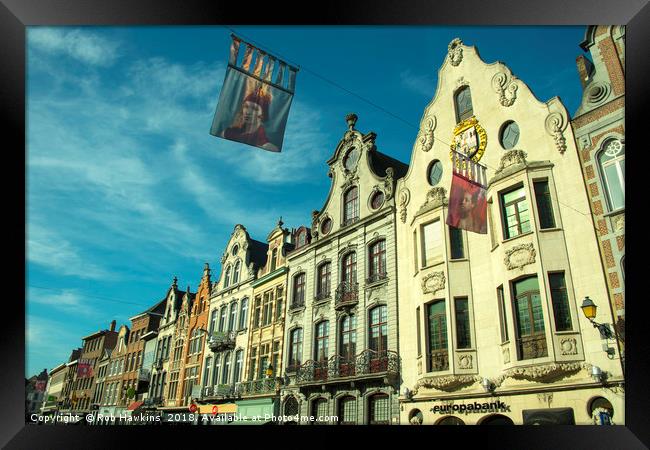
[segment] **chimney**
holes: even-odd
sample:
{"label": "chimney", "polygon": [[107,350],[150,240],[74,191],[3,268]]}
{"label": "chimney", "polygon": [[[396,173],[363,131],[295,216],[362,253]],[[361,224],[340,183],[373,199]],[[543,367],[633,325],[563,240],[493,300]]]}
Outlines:
{"label": "chimney", "polygon": [[112,320],[110,324],[110,331],[115,331],[116,321],[114,320]]}
{"label": "chimney", "polygon": [[576,58],[576,62],[581,83],[583,90],[591,79],[591,75],[593,74],[594,68],[593,64],[583,55],[581,55]]}

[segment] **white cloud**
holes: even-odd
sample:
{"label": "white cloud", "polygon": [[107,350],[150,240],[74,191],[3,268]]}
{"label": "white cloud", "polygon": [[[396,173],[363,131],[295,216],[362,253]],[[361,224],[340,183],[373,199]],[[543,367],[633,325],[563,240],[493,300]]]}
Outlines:
{"label": "white cloud", "polygon": [[98,265],[81,256],[79,249],[52,230],[30,222],[27,228],[27,259],[32,263],[38,264],[59,274],[87,279],[113,279],[114,275]]}
{"label": "white cloud", "polygon": [[80,29],[69,30],[62,28],[29,27],[28,32],[28,44],[40,50],[51,53],[53,55],[65,55],[93,66],[111,66],[118,56],[118,50],[119,44],[101,37],[95,33]]}
{"label": "white cloud", "polygon": [[[51,369],[62,363],[67,362],[72,350],[79,347],[81,343],[81,336],[77,331],[70,328],[70,324],[66,322],[57,321],[36,316],[28,315],[26,318],[25,337],[27,362],[28,360],[27,374],[31,374],[39,372],[44,368]],[[35,366],[37,361],[40,366]]]}
{"label": "white cloud", "polygon": [[435,93],[434,77],[426,75],[418,75],[411,73],[410,69],[400,72],[400,80],[403,86],[419,94],[432,98]]}
{"label": "white cloud", "polygon": [[58,292],[49,290],[30,287],[29,291],[28,300],[31,304],[42,305],[38,307],[39,311],[53,309],[76,316],[81,315],[92,317],[96,316],[99,312],[90,305],[92,304],[88,299],[78,292],[74,290],[62,290]]}

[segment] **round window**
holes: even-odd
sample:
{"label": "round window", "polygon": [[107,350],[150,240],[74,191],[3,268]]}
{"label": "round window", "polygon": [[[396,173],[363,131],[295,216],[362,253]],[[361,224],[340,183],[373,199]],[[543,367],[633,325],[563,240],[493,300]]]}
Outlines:
{"label": "round window", "polygon": [[347,153],[344,160],[344,165],[347,170],[352,171],[356,166],[357,162],[359,158],[359,152],[356,147],[352,147]]}
{"label": "round window", "polygon": [[382,206],[382,205],[384,201],[384,194],[382,191],[378,191],[373,194],[371,201],[371,206],[373,209],[377,209]]}
{"label": "round window", "polygon": [[435,160],[430,164],[428,171],[428,179],[429,183],[433,186],[437,185],[440,181],[443,172],[442,168],[442,164],[439,160]]}
{"label": "round window", "polygon": [[500,142],[503,148],[507,150],[512,149],[517,143],[519,138],[520,132],[517,123],[513,121],[508,121],[510,122],[506,122],[502,129],[500,136]]}
{"label": "round window", "polygon": [[323,235],[325,235],[329,233],[331,229],[332,223],[331,219],[329,218],[327,218],[322,222],[321,227],[321,231]]}

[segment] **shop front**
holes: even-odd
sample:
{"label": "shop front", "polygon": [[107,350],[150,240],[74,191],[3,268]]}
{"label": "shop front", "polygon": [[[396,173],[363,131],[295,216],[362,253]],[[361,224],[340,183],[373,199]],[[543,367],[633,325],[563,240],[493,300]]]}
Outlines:
{"label": "shop front", "polygon": [[238,415],[240,420],[235,421],[240,425],[253,425],[278,424],[279,416],[279,402],[277,397],[258,398],[244,399],[236,402]]}

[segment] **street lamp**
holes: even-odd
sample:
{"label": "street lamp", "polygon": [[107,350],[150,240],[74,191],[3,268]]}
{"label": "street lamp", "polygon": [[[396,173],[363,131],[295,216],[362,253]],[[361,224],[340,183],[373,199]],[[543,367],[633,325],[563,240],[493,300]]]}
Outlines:
{"label": "street lamp", "polygon": [[598,329],[600,333],[602,338],[611,339],[617,336],[615,330],[613,333],[610,328],[609,324],[595,322],[594,319],[596,316],[597,311],[597,307],[595,303],[587,296],[586,296],[583,301],[581,308],[586,318],[592,323],[594,327]]}

